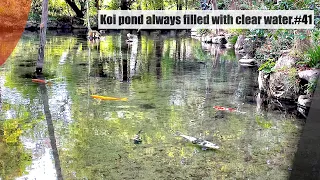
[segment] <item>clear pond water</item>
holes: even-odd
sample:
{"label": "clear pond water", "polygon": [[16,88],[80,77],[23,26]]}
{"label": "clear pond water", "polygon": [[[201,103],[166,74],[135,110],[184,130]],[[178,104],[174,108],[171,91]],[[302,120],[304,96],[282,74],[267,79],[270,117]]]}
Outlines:
{"label": "clear pond water", "polygon": [[[171,37],[166,35],[144,34],[135,42],[125,43],[126,36],[116,33],[105,35],[100,42],[88,42],[82,37],[70,34],[57,34],[49,31],[45,54],[44,76],[53,83],[44,86],[31,81],[35,67],[39,39],[37,33],[25,33],[12,54],[0,71],[1,108],[0,119],[0,178],[4,180],[11,179],[116,179],[247,179],[287,179],[289,175],[300,134],[303,125],[302,120],[291,114],[261,105],[258,100],[257,69],[239,66],[233,50],[222,49],[213,45],[206,45],[188,37]],[[219,150],[204,150],[176,135],[178,132],[210,141],[220,146]],[[128,98],[128,101],[105,101],[91,98],[92,95]],[[240,112],[215,111],[214,106],[237,108]],[[132,138],[141,129],[142,144],[134,144]],[[51,121],[45,119],[51,115]]]}

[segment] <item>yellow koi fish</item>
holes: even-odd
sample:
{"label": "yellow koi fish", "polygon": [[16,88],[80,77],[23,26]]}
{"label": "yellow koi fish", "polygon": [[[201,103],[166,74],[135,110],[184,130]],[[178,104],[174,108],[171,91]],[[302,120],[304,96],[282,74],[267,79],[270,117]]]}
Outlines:
{"label": "yellow koi fish", "polygon": [[92,98],[104,100],[108,100],[121,101],[127,101],[127,98],[123,98],[109,97],[105,96],[91,95]]}

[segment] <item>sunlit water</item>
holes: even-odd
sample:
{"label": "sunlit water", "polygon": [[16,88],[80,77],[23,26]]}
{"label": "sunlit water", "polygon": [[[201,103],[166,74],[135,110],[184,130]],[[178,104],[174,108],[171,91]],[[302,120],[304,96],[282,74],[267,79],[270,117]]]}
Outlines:
{"label": "sunlit water", "polygon": [[[256,99],[258,94],[257,85],[257,69],[240,67],[232,50],[227,50],[214,46],[202,44],[198,41],[187,37],[170,37],[162,35],[142,35],[137,41],[129,44],[125,43],[125,37],[118,34],[107,34],[99,43],[89,43],[85,39],[71,35],[56,35],[49,33],[46,47],[44,73],[47,79],[51,79],[53,84],[40,88],[39,84],[31,82],[37,57],[38,34],[26,33],[0,72],[1,107],[0,122],[0,179],[56,179],[58,175],[66,179],[229,179],[286,179],[289,175],[303,121],[291,114],[278,111],[260,104]],[[220,146],[219,150],[203,150],[177,136],[177,132],[188,135],[205,139]],[[103,101],[91,98],[90,95],[97,95],[115,97],[126,97],[129,101]],[[46,121],[43,104],[49,104],[53,125]],[[227,112],[214,110],[214,106],[238,108],[239,112]],[[141,129],[142,144],[134,144],[132,138]],[[52,153],[54,148],[58,149],[59,154]],[[57,147],[52,143],[55,138]]]}

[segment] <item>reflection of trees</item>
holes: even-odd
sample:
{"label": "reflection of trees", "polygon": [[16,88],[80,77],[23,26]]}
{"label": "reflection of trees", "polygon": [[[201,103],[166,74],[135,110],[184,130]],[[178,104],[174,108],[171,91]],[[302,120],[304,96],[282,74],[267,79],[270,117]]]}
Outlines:
{"label": "reflection of trees", "polygon": [[[23,145],[20,141],[13,144],[4,142],[3,140],[0,140],[0,178],[5,179],[14,179],[21,176],[25,173],[26,169],[30,164],[31,166],[31,154],[27,152],[26,151]],[[0,138],[2,139],[3,137],[3,132],[1,132],[3,128],[0,123]]]}
{"label": "reflection of trees", "polygon": [[[26,169],[31,163],[31,153],[27,152],[25,148],[20,140],[20,137],[23,131],[30,129],[30,125],[32,125],[32,122],[27,122],[30,117],[28,113],[25,113],[24,109],[18,106],[12,105],[4,103],[4,110],[9,109],[13,109],[17,110],[18,114],[23,114],[15,119],[9,119],[5,120],[5,114],[1,110],[0,116],[2,120],[0,122],[0,178],[5,179],[13,179],[17,177],[21,176],[26,173]],[[19,109],[23,109],[20,113]]]}

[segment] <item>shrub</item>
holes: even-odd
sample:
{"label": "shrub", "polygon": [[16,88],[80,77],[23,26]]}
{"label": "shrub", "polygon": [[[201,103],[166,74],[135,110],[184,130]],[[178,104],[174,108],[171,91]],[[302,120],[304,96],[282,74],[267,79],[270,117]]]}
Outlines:
{"label": "shrub", "polygon": [[270,59],[264,63],[259,67],[259,71],[263,71],[265,73],[269,73],[273,72],[273,69],[272,69],[275,65],[275,61],[274,59]]}
{"label": "shrub", "polygon": [[313,81],[309,81],[308,84],[305,85],[306,88],[305,91],[306,94],[311,93],[313,93],[317,85],[317,80],[311,80]]}
{"label": "shrub", "polygon": [[320,47],[319,45],[307,51],[306,55],[306,59],[305,63],[310,67],[315,68],[320,68]]}

